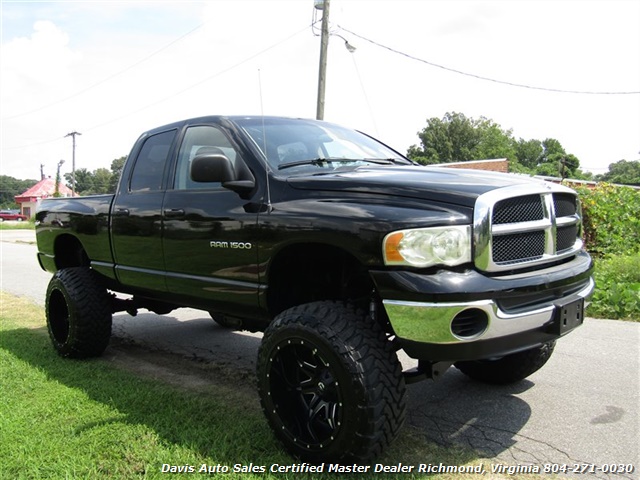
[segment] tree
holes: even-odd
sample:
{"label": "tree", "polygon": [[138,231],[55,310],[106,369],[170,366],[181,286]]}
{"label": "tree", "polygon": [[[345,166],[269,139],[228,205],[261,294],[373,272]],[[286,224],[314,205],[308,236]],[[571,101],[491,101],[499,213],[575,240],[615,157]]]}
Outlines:
{"label": "tree", "polygon": [[[85,168],[79,169],[75,171],[76,192],[82,195],[87,195],[115,193],[121,172],[127,157],[124,156],[112,161],[111,165],[111,169],[103,168],[98,168],[92,172]],[[70,187],[73,179],[71,173],[66,173],[65,178]]]}
{"label": "tree", "polygon": [[453,112],[445,114],[442,119],[434,118],[427,119],[427,126],[418,135],[422,144],[409,147],[408,156],[417,162],[426,164],[498,158],[516,159],[516,152],[511,130],[506,131],[493,121],[484,117],[479,119],[467,118],[464,114]]}
{"label": "tree", "polygon": [[[91,193],[93,189],[93,173],[86,168],[83,168],[75,170],[75,193],[82,195],[86,195]],[[73,177],[72,173],[65,173],[64,176],[65,179],[69,188],[73,188]]]}
{"label": "tree", "polygon": [[513,139],[512,130],[505,130],[492,120],[482,117],[478,119],[468,118],[463,114],[454,112],[445,114],[442,119],[434,118],[427,119],[427,126],[418,133],[421,143],[410,147],[407,153],[408,157],[422,164],[445,163],[459,161],[505,158],[509,159],[509,168],[511,172],[567,178],[589,179],[592,175],[581,172],[579,159],[575,155],[568,153],[557,139],[548,138],[543,141],[537,140]]}
{"label": "tree", "polygon": [[586,176],[579,170],[580,164],[579,160],[575,155],[567,153],[562,145],[557,139],[547,138],[542,142],[543,152],[536,170],[537,175],[544,175],[565,178],[583,179]]}
{"label": "tree", "polygon": [[604,181],[612,183],[640,186],[640,160],[633,161],[621,160],[620,161],[610,164],[608,172],[598,177],[598,180]]}
{"label": "tree", "polygon": [[123,156],[113,160],[111,164],[111,173],[112,173],[109,185],[109,193],[116,193],[117,187],[127,156]]}
{"label": "tree", "polygon": [[93,194],[98,194],[115,193],[110,191],[111,181],[113,174],[109,169],[105,168],[100,168],[95,170],[93,176]]}
{"label": "tree", "polygon": [[4,175],[0,175],[0,208],[5,209],[17,209],[18,205],[15,201],[15,196],[19,195],[35,185],[39,181],[30,179],[28,180],[22,180],[12,177]]}
{"label": "tree", "polygon": [[480,132],[480,140],[476,148],[472,153],[475,159],[489,159],[506,158],[514,161],[516,157],[515,141],[512,136],[512,130],[504,130],[497,124],[492,121],[482,117],[476,127]]}
{"label": "tree", "polygon": [[515,143],[516,156],[519,163],[526,168],[534,170],[542,160],[544,151],[541,140],[525,140],[521,138]]}

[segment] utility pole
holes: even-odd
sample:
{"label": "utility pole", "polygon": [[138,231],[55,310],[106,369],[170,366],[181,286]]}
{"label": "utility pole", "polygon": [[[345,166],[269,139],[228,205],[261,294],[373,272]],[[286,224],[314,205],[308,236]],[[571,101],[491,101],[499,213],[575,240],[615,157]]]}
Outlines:
{"label": "utility pole", "polygon": [[72,197],[75,196],[75,161],[76,139],[76,135],[80,135],[82,134],[76,131],[73,131],[66,135],[65,138],[71,136],[72,138],[73,144],[72,142],[73,147],[72,152]]}
{"label": "utility pole", "polygon": [[317,107],[316,119],[320,120],[324,120],[325,91],[326,83],[326,76],[327,56],[329,37],[329,8],[330,0],[323,0],[321,4],[317,1],[315,8],[321,9],[323,13],[321,28],[321,44],[319,68]]}

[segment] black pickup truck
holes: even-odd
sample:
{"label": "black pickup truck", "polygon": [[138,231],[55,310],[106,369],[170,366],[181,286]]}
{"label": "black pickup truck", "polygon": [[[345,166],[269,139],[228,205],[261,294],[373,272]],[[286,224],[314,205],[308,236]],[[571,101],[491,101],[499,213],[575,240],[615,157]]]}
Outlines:
{"label": "black pickup truck", "polygon": [[[135,144],[127,160],[115,195],[43,200],[37,212],[38,259],[42,268],[54,274],[46,293],[46,318],[53,346],[64,357],[100,356],[110,342],[112,313],[144,308],[163,315],[180,306],[202,309],[224,327],[265,331],[257,359],[257,383],[263,410],[276,435],[291,453],[310,462],[333,461],[368,462],[378,456],[397,434],[406,414],[405,384],[424,378],[437,378],[452,366],[480,382],[503,383],[518,381],[538,370],[550,357],[556,340],[582,323],[585,298],[593,291],[592,261],[583,249],[580,205],[575,191],[522,176],[420,166],[366,134],[325,122],[275,117],[210,116],[178,122],[145,132]],[[395,352],[401,349],[419,365],[403,372]]]}

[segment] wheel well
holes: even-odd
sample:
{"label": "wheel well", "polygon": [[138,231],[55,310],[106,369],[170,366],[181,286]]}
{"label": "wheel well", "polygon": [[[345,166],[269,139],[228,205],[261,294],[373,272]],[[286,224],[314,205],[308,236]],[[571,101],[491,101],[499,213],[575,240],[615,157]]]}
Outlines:
{"label": "wheel well", "polygon": [[371,294],[374,287],[366,268],[351,254],[337,247],[323,244],[306,243],[291,246],[280,252],[272,261],[268,271],[268,286],[267,298],[269,313],[273,316],[288,308],[305,303],[321,300],[349,300],[366,308],[371,298]]}
{"label": "wheel well", "polygon": [[80,241],[75,237],[71,235],[62,235],[55,239],[54,250],[54,255],[57,269],[84,266],[90,266],[90,261]]}

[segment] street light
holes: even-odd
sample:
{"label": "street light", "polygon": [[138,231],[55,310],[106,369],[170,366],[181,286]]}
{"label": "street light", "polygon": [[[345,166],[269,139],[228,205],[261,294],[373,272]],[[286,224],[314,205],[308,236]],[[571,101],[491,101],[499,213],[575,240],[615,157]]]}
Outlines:
{"label": "street light", "polygon": [[344,41],[345,47],[348,51],[349,53],[353,53],[356,51],[356,47],[349,43],[347,39],[340,35],[335,33],[331,33],[330,35],[336,36],[340,38]]}

